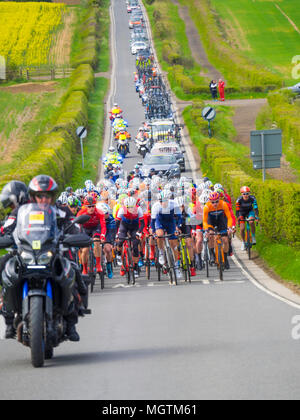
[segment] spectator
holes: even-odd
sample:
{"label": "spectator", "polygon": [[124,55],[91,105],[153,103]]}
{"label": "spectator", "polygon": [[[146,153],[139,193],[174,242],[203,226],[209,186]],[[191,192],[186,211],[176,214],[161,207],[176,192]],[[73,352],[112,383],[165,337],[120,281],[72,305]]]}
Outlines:
{"label": "spectator", "polygon": [[224,93],[225,83],[225,82],[221,80],[223,79],[219,79],[218,88],[219,89],[220,101],[225,101]]}
{"label": "spectator", "polygon": [[215,80],[211,80],[209,87],[211,92],[212,98],[215,101],[217,101],[217,86],[218,86]]}

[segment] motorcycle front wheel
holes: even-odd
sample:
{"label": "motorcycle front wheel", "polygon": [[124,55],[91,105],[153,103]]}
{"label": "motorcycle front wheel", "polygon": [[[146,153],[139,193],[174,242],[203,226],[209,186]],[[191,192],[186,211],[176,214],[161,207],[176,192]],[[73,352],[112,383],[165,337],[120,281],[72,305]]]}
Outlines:
{"label": "motorcycle front wheel", "polygon": [[34,367],[41,367],[44,365],[45,353],[44,330],[44,324],[43,301],[43,296],[32,296],[30,299],[29,327],[29,331],[31,352],[31,362]]}

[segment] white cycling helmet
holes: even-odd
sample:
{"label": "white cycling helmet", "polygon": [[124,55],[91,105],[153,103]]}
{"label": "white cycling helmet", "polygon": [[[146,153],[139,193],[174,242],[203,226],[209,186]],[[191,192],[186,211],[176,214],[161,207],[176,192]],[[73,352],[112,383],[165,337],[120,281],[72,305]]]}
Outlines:
{"label": "white cycling helmet", "polygon": [[223,188],[222,184],[221,184],[218,183],[214,185],[214,191],[219,190],[217,189],[222,189],[223,191]]}
{"label": "white cycling helmet", "polygon": [[104,214],[109,214],[110,210],[109,205],[105,203],[104,203],[101,202],[96,204],[96,208],[102,212]]}
{"label": "white cycling helmet", "polygon": [[127,197],[124,201],[124,206],[128,208],[133,208],[135,207],[137,202],[135,198],[133,197]]}

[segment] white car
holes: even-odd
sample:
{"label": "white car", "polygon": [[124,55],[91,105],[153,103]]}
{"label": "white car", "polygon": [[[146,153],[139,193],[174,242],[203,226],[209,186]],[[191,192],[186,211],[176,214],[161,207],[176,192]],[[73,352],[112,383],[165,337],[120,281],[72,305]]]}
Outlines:
{"label": "white car", "polygon": [[131,51],[133,55],[137,54],[138,52],[142,50],[147,49],[148,45],[145,42],[141,41],[137,41],[133,43],[131,47]]}

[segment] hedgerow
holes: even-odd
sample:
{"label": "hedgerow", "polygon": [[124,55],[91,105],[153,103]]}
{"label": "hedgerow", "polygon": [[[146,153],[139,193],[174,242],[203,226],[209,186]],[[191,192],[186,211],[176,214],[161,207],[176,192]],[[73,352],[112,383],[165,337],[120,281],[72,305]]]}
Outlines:
{"label": "hedgerow", "polygon": [[201,159],[211,175],[216,181],[222,183],[226,188],[231,196],[236,200],[240,195],[240,188],[244,185],[248,185],[258,201],[262,228],[267,237],[276,242],[285,241],[291,246],[300,250],[300,185],[293,183],[287,183],[275,180],[267,180],[264,182],[260,179],[252,176],[245,172],[244,167],[241,167],[236,158],[227,152],[225,148],[217,138],[207,138],[203,133],[203,128],[206,124],[201,117],[189,119],[186,117],[193,109],[189,107],[184,113],[185,121],[188,126],[192,140],[198,148]]}

